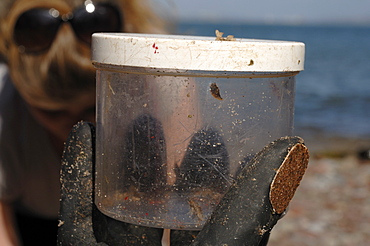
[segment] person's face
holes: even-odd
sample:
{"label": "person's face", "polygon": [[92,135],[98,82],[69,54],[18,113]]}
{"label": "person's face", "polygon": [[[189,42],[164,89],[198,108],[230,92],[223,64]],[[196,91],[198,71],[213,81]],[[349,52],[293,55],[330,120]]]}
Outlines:
{"label": "person's face", "polygon": [[[95,94],[91,91],[95,91],[95,71],[90,58],[91,51],[89,42],[85,39],[89,31],[94,31],[98,28],[112,30],[108,28],[120,28],[120,24],[117,19],[121,17],[112,7],[120,7],[114,4],[115,0],[98,0],[94,1],[78,0],[16,0],[9,14],[8,24],[10,51],[8,58],[8,64],[12,79],[17,89],[29,106],[29,110],[36,120],[58,141],[65,141],[73,125],[82,120],[94,122],[95,118]],[[96,8],[92,19],[84,6],[93,2]],[[106,10],[110,14],[104,14]],[[112,20],[117,22],[108,22]]]}

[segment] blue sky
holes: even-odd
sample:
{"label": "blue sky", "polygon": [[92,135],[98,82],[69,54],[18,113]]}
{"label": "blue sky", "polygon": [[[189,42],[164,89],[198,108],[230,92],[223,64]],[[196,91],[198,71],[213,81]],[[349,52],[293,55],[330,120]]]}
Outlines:
{"label": "blue sky", "polygon": [[177,8],[177,14],[180,20],[193,20],[197,21],[201,20],[214,21],[231,21],[269,23],[302,24],[341,24],[345,23],[352,24],[370,24],[370,0],[253,0],[255,1],[247,0],[171,0]]}

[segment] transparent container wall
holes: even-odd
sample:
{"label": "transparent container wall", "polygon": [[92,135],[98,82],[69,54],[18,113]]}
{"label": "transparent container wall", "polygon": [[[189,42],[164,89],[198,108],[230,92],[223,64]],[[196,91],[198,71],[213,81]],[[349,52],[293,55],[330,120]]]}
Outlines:
{"label": "transparent container wall", "polygon": [[95,201],[99,209],[108,216],[129,223],[162,228],[200,230],[207,219],[243,166],[268,143],[280,137],[292,135],[293,125],[295,75],[282,73],[272,74],[245,74],[238,77],[228,74],[176,71],[178,72],[163,71],[159,73],[151,70],[126,67],[98,67],[97,74],[98,89],[97,100],[98,104],[96,140],[96,192]]}

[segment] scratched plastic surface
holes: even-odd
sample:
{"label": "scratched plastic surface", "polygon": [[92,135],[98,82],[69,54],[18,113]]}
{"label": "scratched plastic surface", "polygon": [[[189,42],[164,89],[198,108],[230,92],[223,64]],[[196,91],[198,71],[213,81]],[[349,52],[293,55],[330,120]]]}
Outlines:
{"label": "scratched plastic surface", "polygon": [[268,143],[280,137],[292,135],[293,123],[295,76],[288,73],[218,73],[214,72],[161,70],[116,66],[110,66],[95,64],[97,68],[97,95],[98,107],[97,111],[96,154],[96,192],[95,201],[99,209],[107,215],[125,222],[147,226],[176,229],[199,230],[203,225],[232,182],[241,168],[259,151]]}

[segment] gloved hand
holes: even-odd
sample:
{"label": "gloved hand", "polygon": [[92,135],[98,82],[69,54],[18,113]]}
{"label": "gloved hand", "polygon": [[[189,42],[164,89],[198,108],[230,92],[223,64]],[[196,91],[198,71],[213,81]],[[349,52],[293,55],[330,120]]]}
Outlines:
{"label": "gloved hand", "polygon": [[[277,222],[285,212],[303,176],[308,164],[308,151],[300,137],[286,137],[277,140],[268,145],[255,156],[243,169],[223,198],[204,227],[200,232],[171,230],[171,246],[176,245],[226,245],[230,246],[249,245],[262,246],[267,244],[270,232]],[[80,122],[74,127],[66,143],[63,157],[61,173],[61,197],[60,220],[58,234],[58,245],[161,245],[163,229],[144,227],[118,221],[104,215],[97,209],[93,201],[94,193],[93,185],[94,181],[94,155],[95,129],[92,124]]]}

